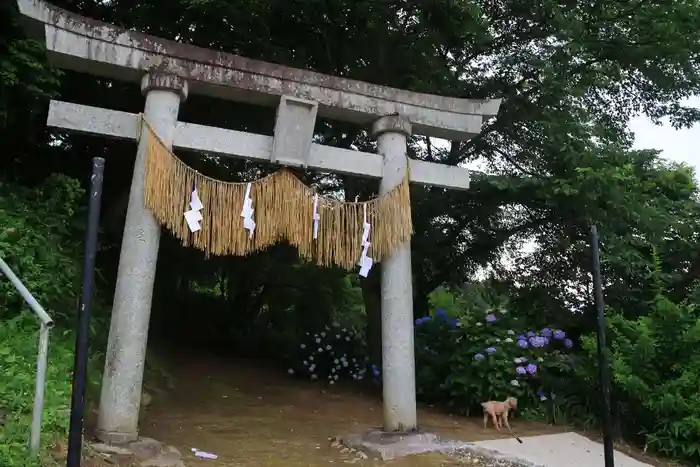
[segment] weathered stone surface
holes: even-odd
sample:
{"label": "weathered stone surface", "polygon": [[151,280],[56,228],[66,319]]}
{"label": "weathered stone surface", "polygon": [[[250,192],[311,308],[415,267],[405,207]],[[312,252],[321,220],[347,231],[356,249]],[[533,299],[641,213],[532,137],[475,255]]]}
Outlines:
{"label": "weathered stone surface", "polygon": [[142,467],[186,467],[181,454],[177,448],[162,443],[154,439],[143,437],[133,442],[117,445],[102,443],[88,443],[86,447],[99,454],[108,461],[120,465],[125,462],[132,466],[133,462]]}
{"label": "weathered stone surface", "polygon": [[141,466],[146,467],[186,467],[181,457],[178,453],[170,452],[163,452],[154,458],[145,460],[140,463]]}
{"label": "weathered stone surface", "polygon": [[134,454],[128,449],[124,447],[117,446],[104,443],[94,443],[89,446],[94,450],[99,453],[113,455],[117,455],[130,456]]}
{"label": "weathered stone surface", "polygon": [[144,460],[157,457],[163,450],[163,445],[159,442],[151,438],[143,437],[134,442],[127,444],[128,448],[138,460]]}
{"label": "weathered stone surface", "polygon": [[376,429],[372,429],[360,434],[350,434],[340,438],[340,443],[348,448],[365,453],[369,457],[384,460],[391,460],[414,454],[430,452],[441,452],[452,449],[452,445],[442,443],[436,434],[418,431],[406,433],[389,433]]}
{"label": "weathered stone surface", "polygon": [[370,125],[377,117],[399,113],[407,117],[414,125],[414,133],[454,140],[467,140],[479,133],[484,120],[497,114],[501,99],[475,100],[426,94],[377,85],[274,64],[150,36],[80,16],[61,9],[41,0],[17,0],[20,13],[33,21],[33,27],[28,27],[28,32],[44,40],[49,56],[58,67],[128,81],[139,81],[146,72],[178,76],[185,79],[192,93],[232,100],[239,100],[257,104],[276,106],[283,95],[319,102],[318,114],[323,117]]}

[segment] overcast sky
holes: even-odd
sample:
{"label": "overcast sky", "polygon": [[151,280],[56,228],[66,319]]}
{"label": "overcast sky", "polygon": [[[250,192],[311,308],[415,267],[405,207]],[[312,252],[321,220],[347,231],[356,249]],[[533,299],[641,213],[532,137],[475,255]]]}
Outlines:
{"label": "overcast sky", "polygon": [[[692,129],[674,130],[667,121],[661,126],[654,125],[650,120],[644,117],[640,117],[631,121],[630,128],[635,134],[635,147],[639,149],[658,149],[663,151],[662,156],[679,162],[684,162],[694,167],[696,171],[696,179],[700,174],[700,153],[696,148],[700,139],[700,124],[696,124]],[[688,105],[700,108],[700,96],[687,100]]]}

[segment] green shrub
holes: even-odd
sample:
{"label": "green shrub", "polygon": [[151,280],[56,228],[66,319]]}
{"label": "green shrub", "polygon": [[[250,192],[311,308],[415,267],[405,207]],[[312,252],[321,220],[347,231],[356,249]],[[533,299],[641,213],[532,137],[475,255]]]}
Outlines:
{"label": "green shrub", "polygon": [[[622,429],[627,433],[639,433],[643,435],[649,448],[672,458],[692,460],[696,465],[700,460],[700,355],[696,350],[700,338],[700,311],[695,304],[676,304],[662,295],[658,295],[650,305],[649,314],[635,320],[630,320],[613,311],[608,313],[609,347],[614,392],[616,396],[616,408],[621,414]],[[588,353],[590,362],[594,361],[596,349],[595,334],[582,338],[583,347]]]}
{"label": "green shrub", "polygon": [[[63,330],[63,326],[74,327],[77,298],[80,286],[80,264],[82,237],[82,219],[77,215],[84,192],[77,181],[62,175],[52,175],[41,187],[29,189],[0,179],[0,254],[36,299],[57,322],[57,327],[51,332],[45,390],[45,401],[42,426],[42,447],[67,437],[74,345],[74,333]],[[38,465],[39,459],[28,459],[28,445],[35,386],[39,323],[22,298],[7,279],[0,275],[0,415],[5,419],[0,431],[0,466],[6,467]],[[94,317],[92,323],[93,337],[99,325]],[[92,377],[92,383],[100,381]]]}
{"label": "green shrub", "polygon": [[538,410],[541,402],[552,396],[550,378],[569,368],[563,355],[573,344],[563,331],[545,328],[538,331],[528,330],[526,324],[508,312],[504,298],[483,293],[475,298],[476,289],[472,288],[468,294],[454,295],[445,289],[438,289],[430,298],[433,310],[430,315],[416,320],[417,368],[418,395],[429,402],[444,403],[466,414],[479,409],[480,402],[491,399],[503,400],[510,396],[518,397],[524,409]]}
{"label": "green shrub", "polygon": [[367,361],[361,339],[361,334],[351,328],[343,328],[337,324],[333,324],[313,333],[307,332],[304,339],[290,355],[288,373],[314,380],[326,381],[331,385],[343,380],[353,380],[358,381],[364,379],[367,368]]}
{"label": "green shrub", "polygon": [[[36,319],[27,313],[14,318],[0,322],[0,413],[6,418],[0,430],[0,464],[4,467],[31,467],[39,464],[39,459],[28,459],[28,446],[34,397],[39,326]],[[71,333],[55,331],[51,334],[45,389],[45,399],[42,424],[42,446],[46,447],[67,436],[71,387],[70,370],[73,364],[73,349],[74,341]]]}
{"label": "green shrub", "polygon": [[[77,206],[84,192],[76,180],[60,175],[54,175],[40,188],[28,189],[0,180],[0,254],[41,305],[58,320],[72,316],[76,307],[76,299],[80,284],[79,265],[81,237],[81,220],[76,217]],[[23,299],[6,279],[0,277],[0,319],[15,317],[26,306]]]}

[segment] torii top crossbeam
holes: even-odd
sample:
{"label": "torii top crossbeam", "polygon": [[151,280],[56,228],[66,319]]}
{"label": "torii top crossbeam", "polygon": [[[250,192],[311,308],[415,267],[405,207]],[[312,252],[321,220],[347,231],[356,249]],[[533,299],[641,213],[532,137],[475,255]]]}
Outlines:
{"label": "torii top crossbeam", "polygon": [[319,102],[318,115],[328,118],[370,125],[379,116],[398,113],[412,121],[413,133],[454,140],[467,140],[479,133],[484,119],[496,115],[501,99],[473,100],[437,96],[392,88],[254,60],[235,55],[188,45],[127,30],[65,11],[41,0],[18,0],[19,10],[32,24],[30,30],[44,38],[50,59],[58,67],[119,80],[138,82],[146,71],[160,71],[174,74],[186,79],[191,93],[211,96],[223,99],[276,106],[282,94]]}

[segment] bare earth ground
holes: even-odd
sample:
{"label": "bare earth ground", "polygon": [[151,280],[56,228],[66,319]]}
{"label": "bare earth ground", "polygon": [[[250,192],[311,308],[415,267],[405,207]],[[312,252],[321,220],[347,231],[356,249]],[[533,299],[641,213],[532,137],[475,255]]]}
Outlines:
{"label": "bare earth ground", "polygon": [[[156,395],[148,408],[142,411],[141,434],[178,447],[188,467],[312,467],[342,464],[357,460],[354,456],[331,446],[329,438],[381,425],[382,415],[381,402],[377,396],[364,393],[355,388],[326,386],[292,379],[279,371],[263,367],[260,362],[234,361],[205,357],[180,360],[174,374],[176,387],[166,395]],[[482,429],[481,420],[449,415],[434,409],[420,408],[418,417],[422,427],[448,438],[466,441],[474,441],[507,437],[490,428]],[[437,454],[425,454],[384,463],[392,467],[449,467],[468,464],[473,466],[486,465]],[[515,418],[513,429],[521,437],[566,431],[566,427],[552,427]],[[191,454],[191,447],[217,454],[218,460],[198,459]],[[659,466],[668,464],[656,462],[645,456],[631,454],[641,460]],[[366,466],[380,465],[381,461],[363,460],[357,465]],[[87,462],[86,467],[101,465]]]}

